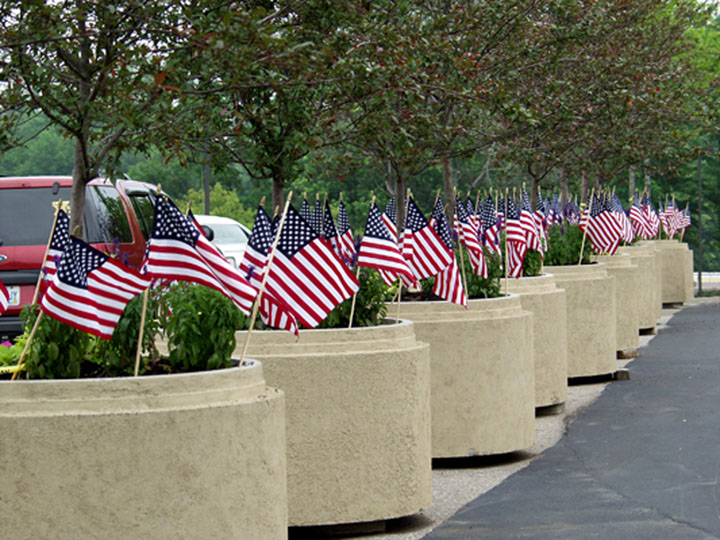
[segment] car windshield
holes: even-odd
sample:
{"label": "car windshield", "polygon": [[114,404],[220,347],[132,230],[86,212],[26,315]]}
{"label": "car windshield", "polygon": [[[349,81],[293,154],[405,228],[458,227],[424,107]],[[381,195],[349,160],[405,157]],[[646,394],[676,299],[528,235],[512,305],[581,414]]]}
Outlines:
{"label": "car windshield", "polygon": [[246,234],[239,225],[231,224],[210,224],[209,226],[214,233],[213,242],[220,245],[227,244],[247,244],[248,238]]}
{"label": "car windshield", "polygon": [[70,187],[62,188],[55,194],[52,187],[31,189],[23,188],[5,189],[1,191],[0,202],[0,245],[8,246],[41,245],[47,244],[51,228],[53,224],[55,209],[53,205],[61,197],[65,202],[70,200]]}

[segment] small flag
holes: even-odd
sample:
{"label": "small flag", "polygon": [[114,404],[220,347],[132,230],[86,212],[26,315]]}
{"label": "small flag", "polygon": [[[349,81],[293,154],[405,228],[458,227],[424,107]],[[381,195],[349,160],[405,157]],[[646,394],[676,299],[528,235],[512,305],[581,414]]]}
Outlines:
{"label": "small flag", "polygon": [[117,260],[93,248],[79,239],[71,238],[51,283],[41,302],[41,308],[47,315],[82,331],[106,339],[110,339],[127,303],[149,286],[151,279],[125,266]]}
{"label": "small flag", "polygon": [[370,207],[365,229],[365,233],[361,241],[358,257],[358,265],[379,270],[385,284],[389,286],[393,284],[400,275],[404,275],[409,281],[414,283],[415,279],[406,261],[402,256],[396,240],[390,233],[383,221],[379,210],[376,204],[372,203]]}
{"label": "small flag", "polygon": [[359,288],[356,278],[336,255],[292,206],[290,206],[279,238],[272,265],[268,270],[266,289],[274,298],[282,298],[303,325],[310,328],[317,326],[333,308],[354,294]]}

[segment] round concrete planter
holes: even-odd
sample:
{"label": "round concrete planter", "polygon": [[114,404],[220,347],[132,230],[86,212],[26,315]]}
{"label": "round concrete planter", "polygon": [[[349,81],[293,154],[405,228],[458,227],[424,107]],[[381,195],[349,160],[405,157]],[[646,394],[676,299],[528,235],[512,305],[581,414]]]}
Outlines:
{"label": "round concrete planter", "polygon": [[617,254],[613,255],[594,255],[593,260],[605,264],[608,274],[612,275],[615,279],[616,321],[616,349],[621,357],[627,358],[636,356],[636,351],[639,345],[639,332],[640,292],[639,267],[632,263],[630,256],[626,254]]}
{"label": "round concrete planter", "polygon": [[533,331],[535,378],[535,407],[541,407],[557,405],[566,402],[568,393],[567,384],[567,312],[565,291],[557,287],[554,276],[550,274],[539,276],[508,280],[509,291],[520,296],[522,309],[533,313]]}
{"label": "round concrete planter", "polygon": [[643,330],[654,330],[658,319],[661,315],[662,307],[660,292],[661,280],[654,248],[649,245],[634,245],[619,248],[618,253],[630,255],[632,264],[638,266],[638,294],[639,309],[638,320],[639,328]]}
{"label": "round concrete planter", "polygon": [[617,368],[616,351],[616,331],[615,278],[609,275],[604,264],[596,263],[588,265],[546,266],[545,271],[554,274],[557,286],[566,290],[568,350],[568,378],[603,375],[615,372]]}
{"label": "round concrete planter", "polygon": [[661,282],[661,300],[663,304],[682,304],[693,298],[694,291],[693,280],[693,253],[688,248],[687,244],[674,239],[672,240],[654,240],[649,242],[657,252],[660,266]]}
{"label": "round concrete planter", "polygon": [[[398,324],[393,323],[370,328],[302,330],[298,342],[290,333],[277,331],[253,331],[249,346],[250,355],[261,360],[269,383],[283,389],[286,395],[288,480],[288,522],[293,526],[363,522],[393,518],[412,514],[430,506],[432,501],[430,438],[430,373],[428,344],[416,341],[414,325],[407,320]],[[246,332],[237,334],[238,351],[245,344]]]}
{"label": "round concrete planter", "polygon": [[211,372],[133,378],[15,381],[0,381],[0,454],[3,460],[0,499],[6,509],[0,527],[1,538],[236,538],[287,539],[286,475],[284,393],[266,385],[261,365],[256,361],[247,366]]}
{"label": "round concrete planter", "polygon": [[507,297],[469,301],[469,309],[446,302],[402,302],[400,309],[401,316],[415,321],[418,338],[430,343],[432,382],[432,456],[436,458],[497,454],[523,449],[533,445],[535,438],[535,411],[532,314],[522,310],[519,295],[511,295]]}

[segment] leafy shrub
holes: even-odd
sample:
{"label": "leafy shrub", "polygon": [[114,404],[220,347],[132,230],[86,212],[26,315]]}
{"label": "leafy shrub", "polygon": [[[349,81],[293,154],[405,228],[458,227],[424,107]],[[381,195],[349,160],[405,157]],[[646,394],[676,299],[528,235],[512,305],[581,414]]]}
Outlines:
{"label": "leafy shrub", "polygon": [[240,313],[228,298],[213,289],[201,285],[182,283],[171,285],[161,300],[171,315],[165,321],[163,328],[166,334],[170,353],[165,368],[172,372],[182,372],[208,370],[230,367],[232,363],[230,357],[236,346],[235,332],[240,322]]}
{"label": "leafy shrub", "polygon": [[523,265],[523,277],[531,277],[540,276],[543,263],[543,260],[540,252],[533,250],[528,250],[526,254],[525,259]]}
{"label": "leafy shrub", "polygon": [[[578,225],[554,225],[548,229],[548,250],[545,256],[545,265],[577,265],[580,257],[580,253],[584,234]],[[586,239],[582,260],[582,264],[589,264],[591,251],[589,240]]]}

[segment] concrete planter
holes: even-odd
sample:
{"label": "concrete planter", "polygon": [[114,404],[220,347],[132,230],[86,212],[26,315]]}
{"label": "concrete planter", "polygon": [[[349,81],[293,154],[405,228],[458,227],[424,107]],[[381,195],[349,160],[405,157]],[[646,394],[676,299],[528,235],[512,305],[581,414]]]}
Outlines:
{"label": "concrete planter", "polygon": [[[413,514],[431,505],[430,402],[429,345],[416,341],[414,326],[410,321],[369,328],[303,330],[298,341],[289,333],[277,331],[253,331],[249,349],[251,356],[262,361],[268,382],[283,389],[286,394],[289,525],[296,526],[374,521]],[[238,351],[244,346],[246,332],[237,334]]]}
{"label": "concrete planter", "polygon": [[605,264],[608,274],[612,275],[615,279],[616,321],[616,334],[617,342],[616,349],[620,357],[626,358],[635,357],[639,342],[640,285],[639,272],[639,267],[632,263],[630,256],[626,254],[617,254],[615,255],[594,255],[592,260]]}
{"label": "concrete planter", "polygon": [[632,264],[638,266],[638,290],[639,312],[638,320],[639,328],[643,330],[654,330],[662,311],[661,292],[661,280],[655,251],[651,245],[638,245],[619,247],[618,254],[626,254],[630,256]]}
{"label": "concrete planter", "polygon": [[509,291],[520,296],[522,309],[533,313],[533,331],[535,378],[535,407],[541,407],[562,404],[567,400],[567,312],[565,291],[556,286],[555,277],[549,273],[539,276],[508,280]]}
{"label": "concrete planter", "polygon": [[0,381],[0,453],[2,460],[0,499],[5,508],[0,530],[1,538],[232,538],[287,539],[286,475],[284,393],[265,384],[261,365],[256,361],[244,367],[200,373],[132,378],[17,381]]}
{"label": "concrete planter", "polygon": [[694,293],[693,278],[693,253],[688,248],[687,244],[674,239],[672,240],[657,240],[649,241],[657,253],[660,266],[661,282],[661,300],[663,304],[682,304],[693,298]]}
{"label": "concrete planter", "polygon": [[616,325],[615,278],[609,275],[604,264],[597,263],[588,265],[546,266],[545,271],[554,274],[557,286],[566,290],[567,307],[568,363],[568,378],[603,375],[615,372],[617,368],[616,353]]}
{"label": "concrete planter", "polygon": [[522,310],[519,295],[511,295],[507,297],[469,301],[469,310],[447,302],[403,302],[400,308],[401,316],[415,321],[418,338],[431,344],[432,400],[432,456],[438,458],[507,453],[532,446],[535,439],[535,413],[532,314]]}

